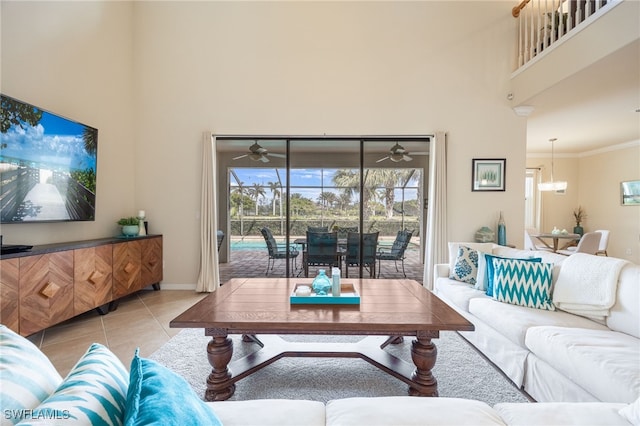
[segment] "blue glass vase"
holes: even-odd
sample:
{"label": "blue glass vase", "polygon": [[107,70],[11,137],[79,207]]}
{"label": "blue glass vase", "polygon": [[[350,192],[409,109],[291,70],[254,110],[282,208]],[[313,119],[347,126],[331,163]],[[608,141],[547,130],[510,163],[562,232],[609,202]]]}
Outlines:
{"label": "blue glass vase", "polygon": [[498,244],[504,246],[506,246],[507,242],[506,241],[506,226],[504,221],[502,212],[500,212],[500,215],[498,225]]}
{"label": "blue glass vase", "polygon": [[332,282],[326,274],[326,270],[320,269],[317,276],[313,279],[312,287],[314,291],[317,295],[327,295],[330,290],[331,290],[332,286]]}

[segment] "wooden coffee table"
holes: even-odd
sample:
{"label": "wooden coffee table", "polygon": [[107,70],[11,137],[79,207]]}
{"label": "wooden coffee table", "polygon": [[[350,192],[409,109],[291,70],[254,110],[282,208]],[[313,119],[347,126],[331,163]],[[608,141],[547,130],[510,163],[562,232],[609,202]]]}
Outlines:
{"label": "wooden coffee table", "polygon": [[[236,382],[283,357],[339,357],[360,358],[401,380],[409,385],[409,395],[422,396],[438,396],[437,383],[431,372],[436,362],[437,351],[432,339],[438,338],[441,330],[474,330],[474,326],[431,292],[414,280],[371,279],[343,279],[343,283],[353,283],[360,295],[360,305],[291,305],[289,298],[296,284],[313,282],[311,278],[237,278],[229,281],[170,322],[171,328],[205,328],[205,335],[213,337],[207,346],[208,359],[213,371],[207,377],[206,401],[226,400],[234,394]],[[277,336],[282,334],[363,335],[368,336],[356,343],[322,343],[288,342]],[[229,334],[241,334],[245,340],[253,340],[261,346],[259,350],[230,364],[233,352],[233,344]],[[411,352],[413,365],[383,350],[401,336],[414,336]]]}

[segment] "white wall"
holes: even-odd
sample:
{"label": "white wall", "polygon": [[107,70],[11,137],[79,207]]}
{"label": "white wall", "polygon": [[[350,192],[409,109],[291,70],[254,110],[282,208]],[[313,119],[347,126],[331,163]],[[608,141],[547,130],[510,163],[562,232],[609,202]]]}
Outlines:
{"label": "white wall", "polygon": [[[14,97],[55,106],[70,90],[57,94],[53,86],[75,83],[75,70],[85,58],[74,53],[78,34],[67,24],[65,40],[52,39],[45,33],[30,34],[27,29],[34,18],[40,21],[92,14],[102,6],[109,16],[132,7],[133,16],[123,12],[124,32],[109,21],[105,31],[116,41],[103,40],[98,26],[91,52],[107,63],[85,75],[92,91],[113,93],[118,99],[96,106],[73,90],[77,105],[62,113],[77,119],[91,113],[86,121],[100,128],[101,136],[98,190],[99,217],[115,221],[120,215],[146,209],[151,230],[165,235],[165,283],[192,285],[197,277],[199,262],[199,206],[202,132],[208,130],[223,134],[357,135],[432,134],[441,129],[448,132],[450,240],[470,240],[477,229],[485,225],[494,227],[500,209],[505,212],[509,242],[522,245],[525,151],[525,119],[514,115],[506,98],[514,62],[515,21],[506,2],[155,2],[117,3],[16,3],[2,9],[2,38],[16,44],[8,56],[3,49],[2,83]],[[507,158],[507,191],[496,193],[471,193],[471,160],[475,158]],[[47,93],[43,100],[33,81],[21,81],[22,74],[41,60],[19,54],[23,43],[33,47],[36,55],[55,48],[67,57],[64,62],[48,56],[44,64],[52,74],[43,88]],[[119,161],[114,153],[135,140],[136,161]],[[74,225],[43,225],[58,237],[62,226],[76,239],[81,233]],[[19,225],[26,241],[40,238],[33,226]],[[131,70],[132,80],[111,81],[113,71]],[[88,225],[93,233],[109,234],[104,221]],[[132,196],[130,188],[119,196],[121,183],[131,181],[136,185]],[[131,117],[123,129],[119,117]],[[121,138],[102,136],[125,131]],[[131,39],[127,39],[129,27],[134,31]],[[126,40],[133,40],[131,51]]]}
{"label": "white wall", "polygon": [[132,85],[132,4],[124,2],[1,2],[1,73],[0,88],[2,93],[50,111],[99,128],[96,197],[96,222],[25,224],[13,224],[1,225],[5,244],[12,243],[38,244],[99,238],[116,235],[120,229],[116,224],[118,218],[136,213],[134,171],[135,160],[134,115]]}

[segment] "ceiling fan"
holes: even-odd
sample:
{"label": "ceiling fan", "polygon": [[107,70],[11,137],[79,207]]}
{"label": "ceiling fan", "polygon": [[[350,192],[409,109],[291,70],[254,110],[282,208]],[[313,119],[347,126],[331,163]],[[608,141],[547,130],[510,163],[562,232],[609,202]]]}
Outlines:
{"label": "ceiling fan", "polygon": [[[407,161],[411,161],[412,159],[409,152],[402,146],[397,142],[396,142],[394,146],[389,150],[389,155],[386,156],[376,161],[377,163],[388,159],[394,162]],[[415,152],[411,155],[427,155],[427,152]]]}
{"label": "ceiling fan", "polygon": [[242,158],[247,157],[254,161],[268,162],[270,161],[268,157],[269,156],[284,158],[287,157],[283,154],[278,154],[274,153],[270,154],[267,149],[264,148],[255,141],[249,148],[249,152],[247,153],[233,158],[233,160],[237,160]]}

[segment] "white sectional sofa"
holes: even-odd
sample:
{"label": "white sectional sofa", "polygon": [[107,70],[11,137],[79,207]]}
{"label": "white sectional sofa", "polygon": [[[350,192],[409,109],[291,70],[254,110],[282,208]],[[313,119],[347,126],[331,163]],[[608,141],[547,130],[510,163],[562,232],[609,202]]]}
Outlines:
{"label": "white sectional sofa", "polygon": [[[616,259],[581,254],[571,258],[549,252],[518,250],[489,243],[449,243],[450,264],[436,265],[434,272],[434,292],[475,325],[475,331],[460,333],[495,364],[518,386],[522,388],[538,402],[606,402],[629,403],[640,397],[640,265]],[[477,288],[479,283],[471,284],[450,278],[456,267],[460,246],[478,251],[481,259],[487,259],[486,253],[500,257],[522,259],[539,258],[540,262],[553,264],[552,272],[553,282],[550,292],[554,310],[546,310],[499,301]],[[611,300],[604,311],[584,311],[583,300],[599,283],[602,275],[615,282],[609,290]],[[567,286],[571,286],[576,303],[558,303],[561,297],[565,299]]]}
{"label": "white sectional sofa", "polygon": [[0,425],[86,425],[93,424],[134,426],[139,425],[253,426],[398,425],[408,426],[449,425],[626,425],[640,425],[640,399],[631,404],[617,403],[501,403],[491,407],[484,402],[458,398],[385,397],[336,399],[325,404],[318,401],[273,399],[238,401],[203,402],[183,378],[157,363],[134,355],[128,371],[122,362],[107,348],[93,343],[66,377],[62,378],[45,355],[27,339],[0,324]]}

